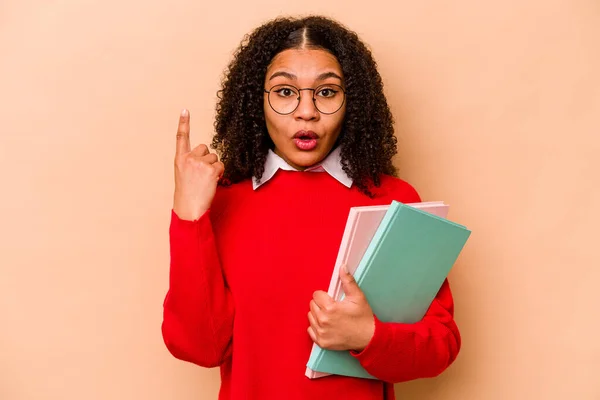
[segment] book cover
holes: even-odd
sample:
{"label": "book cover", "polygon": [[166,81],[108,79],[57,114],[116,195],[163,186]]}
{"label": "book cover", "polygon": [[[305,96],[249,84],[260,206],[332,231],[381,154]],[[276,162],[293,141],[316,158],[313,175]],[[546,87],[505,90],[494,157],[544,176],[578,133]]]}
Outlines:
{"label": "book cover", "polygon": [[[443,211],[438,215],[425,211],[425,207],[416,207],[412,205],[393,202],[384,212],[363,252],[360,243],[363,248],[369,235],[360,232],[359,218],[350,214],[347,225],[348,233],[344,235],[338,258],[341,266],[344,260],[349,260],[353,250],[361,255],[354,271],[354,277],[365,294],[374,313],[384,322],[394,322],[413,323],[419,321],[426,312],[465,244],[470,234],[469,230],[463,226],[447,220]],[[321,349],[315,343],[308,361],[306,375],[313,379],[331,374],[335,374],[367,378],[374,378],[362,368],[359,362],[346,351],[332,351]],[[341,300],[343,296],[336,280],[332,277],[331,293]],[[373,229],[373,220],[364,225]],[[336,261],[337,280],[339,280],[339,267]]]}

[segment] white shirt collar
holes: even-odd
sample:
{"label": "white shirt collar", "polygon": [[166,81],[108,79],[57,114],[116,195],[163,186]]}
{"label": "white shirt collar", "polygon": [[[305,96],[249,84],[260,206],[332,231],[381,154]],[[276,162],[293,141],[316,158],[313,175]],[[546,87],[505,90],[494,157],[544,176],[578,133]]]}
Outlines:
{"label": "white shirt collar", "polygon": [[[321,162],[301,172],[326,172],[348,188],[350,188],[352,184],[352,179],[343,171],[341,161],[340,150],[339,146],[330,152],[330,154]],[[279,169],[290,171],[298,171],[271,150],[269,150],[265,163],[264,173],[259,184],[255,176],[253,179],[253,189],[255,190],[262,185],[271,179]]]}

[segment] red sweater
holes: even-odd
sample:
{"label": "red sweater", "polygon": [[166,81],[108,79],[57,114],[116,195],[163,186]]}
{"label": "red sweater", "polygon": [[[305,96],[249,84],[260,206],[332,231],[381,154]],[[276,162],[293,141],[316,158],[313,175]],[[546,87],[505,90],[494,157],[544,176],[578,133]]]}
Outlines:
{"label": "red sweater", "polygon": [[371,199],[353,187],[349,189],[324,172],[281,171],[254,192],[250,180],[227,187],[219,187],[211,209],[195,221],[181,221],[173,211],[170,229],[170,286],[164,302],[162,333],[167,349],[177,358],[205,367],[220,367],[221,379],[220,400],[329,399],[375,400],[394,399],[393,383],[438,375],[454,361],[460,348],[460,335],[453,318],[453,299],[446,280],[424,319],[416,324],[384,323],[375,318],[375,334],[366,349],[354,355],[377,380],[332,376],[311,380],[304,375],[312,344],[307,332],[309,303],[315,290],[327,290],[350,207],[390,203],[393,199],[405,203],[421,201],[417,192],[405,181],[385,176],[375,198]]}

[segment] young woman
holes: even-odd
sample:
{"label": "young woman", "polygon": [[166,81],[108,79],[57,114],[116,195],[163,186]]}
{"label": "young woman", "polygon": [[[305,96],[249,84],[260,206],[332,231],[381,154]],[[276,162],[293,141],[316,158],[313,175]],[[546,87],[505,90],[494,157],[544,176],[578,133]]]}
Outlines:
{"label": "young woman", "polygon": [[[392,158],[396,152],[392,118],[372,55],[355,34],[336,22],[319,16],[300,19],[275,19],[258,28],[242,43],[226,73],[218,105],[213,143],[221,161],[203,145],[190,149],[190,114],[184,110],[180,116],[176,142],[174,199],[170,229],[170,286],[164,302],[163,338],[168,349],[175,357],[205,367],[220,367],[221,379],[220,399],[346,399],[367,400],[394,399],[393,383],[439,375],[455,360],[460,348],[460,335],[453,318],[453,299],[446,280],[426,315],[418,324],[380,322],[351,275],[342,273],[346,300],[335,303],[326,293],[350,207],[390,203],[393,199],[405,203],[421,201],[418,194],[410,184],[395,177]],[[310,380],[304,374],[313,341],[323,348],[349,351],[376,380],[334,376]]]}

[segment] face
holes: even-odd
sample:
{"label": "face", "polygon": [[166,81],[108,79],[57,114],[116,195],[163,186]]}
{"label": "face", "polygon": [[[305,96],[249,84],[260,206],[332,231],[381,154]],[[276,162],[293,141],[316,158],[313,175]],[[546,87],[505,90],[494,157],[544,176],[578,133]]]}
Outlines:
{"label": "face", "polygon": [[[310,49],[290,49],[280,53],[272,60],[265,77],[265,89],[271,91],[271,104],[278,104],[285,114],[291,110],[299,93],[301,99],[296,109],[288,114],[283,115],[274,111],[269,102],[269,95],[264,93],[264,111],[268,132],[275,146],[275,153],[296,169],[302,170],[320,162],[330,153],[340,133],[346,109],[345,101],[340,109],[332,114],[321,113],[316,107],[328,113],[327,107],[336,102],[335,98],[344,94],[336,91],[337,86],[345,87],[341,67],[335,57],[324,50]],[[297,91],[293,88],[302,89],[320,87],[319,91],[305,90]],[[317,99],[316,105],[312,98]]]}

